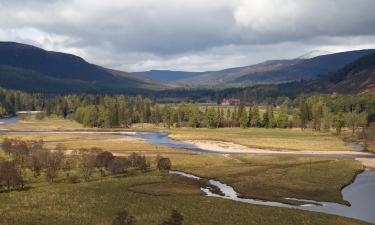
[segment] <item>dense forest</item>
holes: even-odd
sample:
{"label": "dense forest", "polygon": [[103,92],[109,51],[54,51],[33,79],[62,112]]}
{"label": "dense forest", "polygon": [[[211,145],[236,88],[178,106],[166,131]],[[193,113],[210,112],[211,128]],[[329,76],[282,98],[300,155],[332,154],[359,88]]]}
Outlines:
{"label": "dense forest", "polygon": [[270,98],[265,102],[246,102],[247,106],[243,103],[236,107],[202,106],[194,102],[187,102],[163,104],[139,96],[133,97],[121,95],[93,95],[89,94],[75,95],[58,95],[30,94],[14,90],[0,89],[0,116],[3,117],[15,115],[18,110],[37,110],[44,111],[47,116],[54,115],[75,120],[87,127],[101,127],[105,128],[124,127],[129,127],[134,123],[151,123],[168,127],[206,127],[210,128],[229,127],[248,127],[287,128],[292,127],[309,128],[319,131],[335,128],[339,133],[342,127],[350,127],[354,130],[358,127],[363,127],[375,121],[375,99],[373,94],[346,95],[332,94],[300,95],[294,98],[282,97]]}

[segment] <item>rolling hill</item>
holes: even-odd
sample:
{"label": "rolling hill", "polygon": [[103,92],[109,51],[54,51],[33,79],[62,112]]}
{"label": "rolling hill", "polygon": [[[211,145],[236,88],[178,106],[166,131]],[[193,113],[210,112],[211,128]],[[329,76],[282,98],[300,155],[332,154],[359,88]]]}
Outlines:
{"label": "rolling hill", "polygon": [[319,78],[315,80],[297,82],[297,81],[279,84],[268,84],[252,86],[244,88],[234,88],[222,90],[218,98],[228,98],[232,97],[239,98],[249,101],[254,101],[263,100],[269,98],[276,98],[280,96],[287,96],[293,98],[302,93],[333,93],[335,92],[343,94],[347,94],[370,93],[375,94],[375,52],[364,56],[348,64],[338,71]]}
{"label": "rolling hill", "polygon": [[273,84],[304,80],[311,80],[337,71],[346,65],[363,56],[375,51],[375,50],[364,50],[352,51],[322,55],[310,58],[306,56],[288,60],[274,60],[268,61],[254,65],[227,69],[218,71],[198,72],[164,71],[156,71],[140,72],[139,74],[156,80],[187,85],[195,85],[213,87],[241,87],[252,86],[262,84]]}
{"label": "rolling hill", "polygon": [[328,92],[351,93],[359,93],[368,92],[375,93],[375,52],[370,54],[362,57],[351,63],[347,65],[343,68],[335,73],[310,82],[304,85],[304,90],[312,92]]}
{"label": "rolling hill", "polygon": [[150,90],[158,90],[167,88],[167,86],[155,81],[138,76],[134,74],[104,68],[87,62],[83,59],[75,55],[58,52],[48,51],[29,45],[12,42],[0,42],[0,86],[14,89],[38,92],[36,91],[65,93],[66,92],[113,92],[136,93],[146,92]]}

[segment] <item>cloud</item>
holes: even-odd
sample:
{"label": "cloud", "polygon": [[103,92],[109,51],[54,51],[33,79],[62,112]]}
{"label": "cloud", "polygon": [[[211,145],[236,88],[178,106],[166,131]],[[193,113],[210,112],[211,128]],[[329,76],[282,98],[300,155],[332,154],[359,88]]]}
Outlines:
{"label": "cloud", "polygon": [[234,66],[246,65],[277,57],[288,58],[300,55],[309,50],[320,49],[333,51],[365,47],[375,48],[374,38],[375,34],[375,16],[374,12],[375,0],[344,0],[338,1],[306,0],[302,1],[296,0],[167,0],[160,1],[152,0],[112,0],[102,1],[80,0],[58,0],[54,1],[34,0],[14,0],[6,2],[0,1],[0,40],[12,40],[31,44],[52,50],[63,51],[79,55],[90,61],[101,65],[125,70],[168,69],[211,70]]}

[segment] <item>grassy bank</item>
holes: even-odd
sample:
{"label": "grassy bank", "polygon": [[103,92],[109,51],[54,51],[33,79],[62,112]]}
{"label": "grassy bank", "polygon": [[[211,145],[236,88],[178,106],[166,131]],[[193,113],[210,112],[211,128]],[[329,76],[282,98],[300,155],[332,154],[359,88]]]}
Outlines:
{"label": "grassy bank", "polygon": [[[44,184],[26,191],[6,193],[0,193],[0,225],[29,225],[33,224],[44,225],[50,224],[59,225],[87,225],[108,225],[119,210],[125,209],[134,215],[138,225],[146,225],[159,224],[163,219],[168,217],[171,210],[176,207],[184,216],[184,225],[218,225],[231,225],[235,224],[242,225],[269,225],[284,224],[297,225],[301,224],[312,225],[324,224],[337,225],[357,225],[365,223],[341,217],[323,214],[290,209],[250,205],[215,198],[205,197],[192,184],[190,192],[186,192],[186,186],[182,184],[176,186],[180,181],[173,181],[158,173],[148,173],[124,177],[114,178],[108,178],[102,181],[95,181],[86,183],[72,184],[61,183],[57,184]],[[152,184],[152,194],[147,193],[147,184]],[[161,192],[154,186],[159,183],[162,187]],[[144,193],[139,193],[142,186]],[[139,190],[131,190],[137,186]]]}
{"label": "grassy bank", "polygon": [[79,129],[83,129],[84,127],[80,124],[72,120],[69,120],[58,117],[47,117],[41,120],[38,120],[34,118],[30,118],[25,120],[20,120],[18,123],[14,124],[8,124],[0,125],[1,129],[20,130],[64,130]]}
{"label": "grassy bank", "polygon": [[[56,183],[47,183],[45,177],[34,178],[29,174],[27,184],[29,188],[25,191],[16,191],[8,193],[0,193],[0,225],[33,225],[62,224],[81,225],[85,224],[96,225],[108,225],[119,210],[125,209],[134,215],[139,225],[156,225],[169,216],[171,210],[176,207],[185,217],[184,225],[234,225],[256,225],[296,224],[316,225],[320,224],[341,225],[367,224],[361,222],[341,217],[292,209],[287,209],[246,204],[215,198],[206,197],[200,189],[202,184],[196,181],[152,171],[147,173],[129,173],[125,176],[100,178],[98,171],[92,181],[75,184],[67,184],[64,179],[56,179]],[[208,178],[214,178],[233,186],[235,190],[244,196],[280,201],[285,201],[283,197],[288,197],[345,203],[339,189],[352,180],[356,172],[363,168],[356,160],[292,157],[281,157],[202,155],[166,147],[157,147],[135,138],[106,134],[40,134],[2,133],[0,137],[0,142],[2,138],[44,139],[46,149],[53,149],[59,143],[65,144],[69,150],[94,147],[99,147],[119,155],[126,155],[132,152],[148,155],[162,154],[171,158],[174,169],[182,170]],[[268,129],[187,129],[168,129],[175,139],[225,140],[249,146],[256,142],[258,147],[271,148],[309,150],[349,150],[341,141],[331,134],[314,133],[309,131]],[[55,118],[49,118],[42,121],[22,121],[18,124],[2,126],[2,129],[36,130],[40,129],[61,130],[84,129],[74,122]],[[161,130],[151,127],[137,127],[137,130]],[[8,156],[0,151],[0,157]]]}
{"label": "grassy bank", "polygon": [[286,202],[285,197],[323,201],[335,202],[343,204],[348,203],[342,199],[341,189],[345,184],[349,184],[358,171],[362,170],[362,165],[357,161],[349,159],[310,158],[298,157],[243,156],[235,155],[229,156],[208,155],[186,156],[182,158],[178,156],[171,156],[174,163],[174,168],[208,178],[214,178],[232,186],[235,190],[243,196]]}
{"label": "grassy bank", "polygon": [[338,137],[330,133],[313,132],[308,130],[302,131],[299,129],[277,129],[255,128],[242,129],[240,128],[227,128],[211,129],[201,128],[197,129],[189,128],[181,128],[179,129],[173,129],[167,130],[172,138],[180,140],[215,140],[232,142],[246,146],[266,149],[283,150],[303,150],[326,151],[337,150],[350,151],[351,147],[347,145]]}
{"label": "grassy bank", "polygon": [[37,140],[41,139],[44,140],[45,146],[46,148],[51,150],[55,148],[58,143],[62,143],[66,146],[68,150],[77,150],[83,148],[87,148],[98,147],[104,150],[110,151],[118,155],[127,155],[133,152],[137,152],[141,154],[149,155],[162,154],[188,154],[189,152],[178,150],[168,147],[156,146],[149,143],[143,140],[131,137],[117,135],[105,134],[70,134],[26,133],[9,133],[7,134],[0,134],[0,143],[5,137],[12,138],[19,138],[25,140]]}
{"label": "grassy bank", "polygon": [[[170,133],[172,138],[180,140],[215,140],[232,142],[246,146],[266,149],[283,150],[313,150],[324,151],[337,150],[350,151],[351,147],[346,144],[337,136],[329,132],[325,133],[321,132],[315,132],[308,130],[302,131],[299,129],[277,129],[255,128],[242,129],[240,128],[229,128],[211,129],[201,128],[197,129],[189,128],[182,128],[166,129],[162,127],[156,127],[150,124],[134,124],[131,130],[147,131],[158,131],[163,130]],[[99,130],[91,128],[84,128],[82,125],[70,120],[66,120],[58,118],[46,118],[42,120],[29,119],[31,120],[23,120],[16,124],[2,125],[1,129],[24,130]],[[131,129],[110,129],[113,130],[129,130]]]}

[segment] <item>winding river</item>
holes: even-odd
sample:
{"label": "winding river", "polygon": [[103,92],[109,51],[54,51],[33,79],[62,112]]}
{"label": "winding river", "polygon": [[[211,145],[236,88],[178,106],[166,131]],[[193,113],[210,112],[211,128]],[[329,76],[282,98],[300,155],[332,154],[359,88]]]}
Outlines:
{"label": "winding river", "polygon": [[[260,200],[256,199],[240,198],[238,193],[230,186],[219,181],[212,179],[208,180],[210,184],[218,188],[224,195],[215,194],[208,188],[200,188],[208,196],[226,199],[239,202],[251,204],[288,208],[292,208],[310,211],[319,212],[342,216],[361,220],[372,223],[375,223],[375,215],[374,211],[375,203],[375,171],[367,170],[358,175],[353,183],[342,190],[343,199],[348,201],[352,205],[348,206],[329,202],[319,202],[311,200],[299,199],[285,197],[285,199],[299,200],[304,203],[301,205],[293,205],[277,202]],[[187,177],[191,179],[201,179],[200,177],[180,171],[172,171],[169,173]]]}
{"label": "winding river", "polygon": [[[345,187],[342,191],[343,199],[350,202],[350,206],[343,205],[329,202],[318,202],[311,200],[300,199],[300,202],[310,202],[310,204],[304,204],[297,206],[278,202],[266,201],[254,199],[239,198],[237,193],[232,187],[217,180],[212,179],[208,180],[210,184],[219,188],[224,195],[219,195],[214,193],[208,188],[202,188],[202,190],[208,196],[222,198],[239,202],[251,204],[264,205],[277,207],[292,208],[338,215],[361,220],[375,224],[375,170],[366,170],[357,176],[353,183]],[[152,144],[183,149],[201,153],[220,154],[224,153],[221,151],[215,151],[199,148],[192,144],[181,141],[172,140],[165,132],[138,132],[131,134]],[[355,143],[350,144],[355,152],[352,154],[342,155],[336,154],[314,154],[316,153],[296,154],[300,156],[329,157],[346,157],[350,158],[365,157],[374,158],[375,156],[370,154],[362,155],[357,154],[366,151],[366,150],[363,146]],[[171,171],[172,174],[183,176],[193,179],[201,179],[200,177],[180,171]],[[295,155],[295,153],[280,152],[280,155]],[[239,154],[241,153],[228,151],[224,154]],[[263,155],[275,155],[272,153],[260,154]],[[299,199],[289,198],[298,201]],[[122,135],[130,135],[126,133]],[[288,199],[288,195],[284,197]]]}
{"label": "winding river", "polygon": [[[371,223],[375,223],[375,171],[371,170],[367,170],[357,176],[354,182],[346,187],[342,191],[343,199],[350,202],[351,206],[347,206],[335,203],[325,202],[318,202],[310,200],[301,200],[303,205],[296,206],[278,202],[266,201],[254,199],[239,198],[237,193],[232,187],[217,180],[212,179],[208,180],[210,184],[219,188],[224,195],[219,195],[214,193],[208,188],[202,188],[202,191],[208,196],[222,198],[243,203],[263,205],[278,207],[302,209],[303,210],[320,212],[348,217],[366,221]],[[169,138],[168,134],[163,132],[102,132],[103,133],[110,133],[120,135],[133,136],[145,140],[151,144],[176,148],[193,151],[201,153],[220,154],[224,152],[201,148],[186,142],[173,140]],[[363,146],[353,143],[353,150],[358,151],[349,154],[341,155],[338,153],[320,154],[304,153],[302,154],[268,151],[268,153],[258,153],[262,155],[292,155],[321,157],[344,157],[355,158],[359,157],[374,158],[375,156],[370,154],[363,154],[364,149]],[[18,123],[18,118],[14,117],[12,118],[0,119],[0,132],[10,133],[13,132],[21,133],[25,132],[42,133],[85,133],[89,134],[101,132],[62,131],[45,131],[47,130],[32,131],[1,130],[1,124]],[[173,174],[187,177],[193,179],[201,179],[200,177],[179,171],[171,171]],[[225,154],[240,154],[242,153],[225,151]],[[288,195],[284,197],[288,200]],[[297,201],[298,199],[289,198]],[[312,204],[303,204],[309,202]]]}

